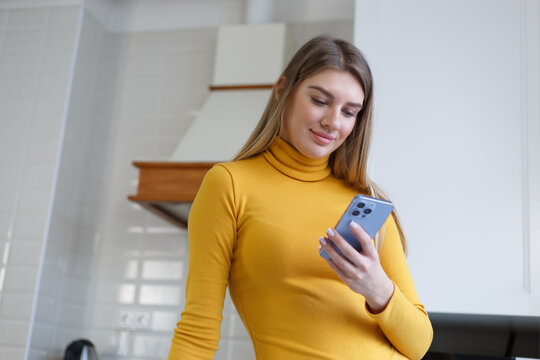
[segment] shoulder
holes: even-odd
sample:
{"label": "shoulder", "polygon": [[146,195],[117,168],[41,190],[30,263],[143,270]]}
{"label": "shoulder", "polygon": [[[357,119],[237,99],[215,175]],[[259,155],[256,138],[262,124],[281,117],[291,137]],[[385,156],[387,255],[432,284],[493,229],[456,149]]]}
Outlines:
{"label": "shoulder", "polygon": [[230,178],[235,179],[241,177],[249,176],[253,176],[257,174],[266,167],[266,162],[261,154],[248,159],[226,162],[215,164],[208,173],[211,176],[217,176],[213,174],[221,174],[223,177],[226,173]]}
{"label": "shoulder", "polygon": [[262,156],[256,156],[249,159],[236,161],[224,162],[215,164],[206,174],[200,187],[206,188],[210,187],[216,189],[222,189],[225,187],[230,187],[234,188],[238,182],[247,179],[248,181],[258,174],[264,166]]}

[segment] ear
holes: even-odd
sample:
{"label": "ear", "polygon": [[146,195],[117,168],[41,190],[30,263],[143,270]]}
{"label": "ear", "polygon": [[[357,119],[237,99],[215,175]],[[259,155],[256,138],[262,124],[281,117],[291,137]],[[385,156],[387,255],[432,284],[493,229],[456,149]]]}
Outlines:
{"label": "ear", "polygon": [[275,93],[274,93],[276,101],[278,100],[284,89],[287,83],[287,79],[283,76],[281,76],[278,80],[275,87]]}

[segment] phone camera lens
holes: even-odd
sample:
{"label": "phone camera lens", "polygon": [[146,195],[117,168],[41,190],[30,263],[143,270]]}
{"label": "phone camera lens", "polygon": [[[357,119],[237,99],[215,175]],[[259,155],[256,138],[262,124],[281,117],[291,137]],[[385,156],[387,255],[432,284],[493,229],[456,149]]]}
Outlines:
{"label": "phone camera lens", "polygon": [[368,208],[364,210],[365,215],[366,214],[370,214],[372,211],[372,210]]}
{"label": "phone camera lens", "polygon": [[362,208],[366,207],[365,206],[365,203],[361,202],[357,204],[357,207]]}
{"label": "phone camera lens", "polygon": [[355,209],[352,213],[353,216],[358,216],[360,213],[360,211],[356,210]]}

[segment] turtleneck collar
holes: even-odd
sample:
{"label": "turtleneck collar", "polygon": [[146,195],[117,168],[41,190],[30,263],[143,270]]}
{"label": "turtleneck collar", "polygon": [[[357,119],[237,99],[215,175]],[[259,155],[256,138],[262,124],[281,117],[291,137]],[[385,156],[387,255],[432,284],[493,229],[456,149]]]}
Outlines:
{"label": "turtleneck collar", "polygon": [[330,175],[331,171],[328,165],[329,156],[318,159],[312,159],[303,155],[292,146],[282,139],[278,137],[263,154],[264,158],[275,168],[282,173],[292,178],[303,181],[317,181],[322,180]]}

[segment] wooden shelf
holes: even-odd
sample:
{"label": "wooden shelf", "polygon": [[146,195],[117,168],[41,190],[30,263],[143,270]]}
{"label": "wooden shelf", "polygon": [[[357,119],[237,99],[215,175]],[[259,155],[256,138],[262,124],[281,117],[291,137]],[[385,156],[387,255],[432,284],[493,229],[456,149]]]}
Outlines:
{"label": "wooden shelf", "polygon": [[190,163],[168,162],[133,162],[133,165],[140,169],[137,194],[128,196],[128,199],[139,204],[158,216],[176,226],[183,228],[187,227],[187,213],[190,207],[185,205],[193,201],[198,191],[202,181],[206,173],[215,163]]}

